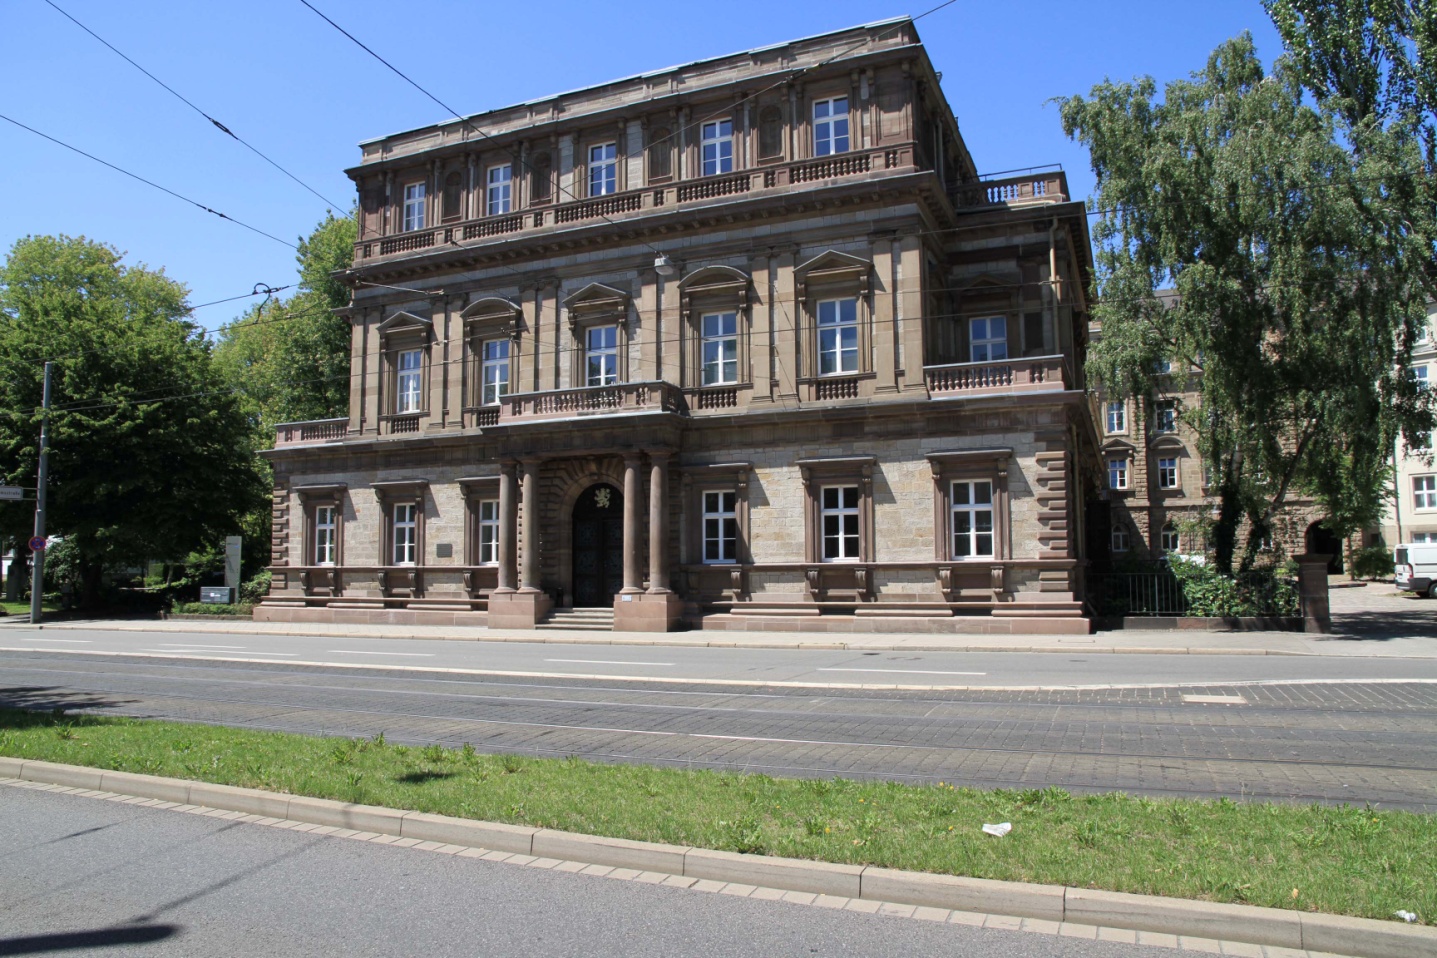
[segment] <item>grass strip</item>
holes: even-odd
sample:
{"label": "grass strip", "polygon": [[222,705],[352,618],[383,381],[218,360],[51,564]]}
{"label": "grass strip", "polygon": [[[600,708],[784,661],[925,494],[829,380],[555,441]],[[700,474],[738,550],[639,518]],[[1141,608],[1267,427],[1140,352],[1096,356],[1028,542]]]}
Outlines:
{"label": "grass strip", "polygon": [[[287,793],[607,836],[733,851],[942,873],[1391,919],[1398,909],[1416,913],[1425,924],[1437,917],[1437,883],[1431,879],[1437,856],[1437,817],[1364,807],[1135,798],[1121,793],[1075,796],[1061,789],[995,790],[828,779],[777,779],[763,775],[481,754],[472,748],[409,747],[373,740],[329,738],[180,723],[0,709],[0,755],[273,790]],[[1013,832],[999,839],[981,833],[982,824],[1012,821]]]}

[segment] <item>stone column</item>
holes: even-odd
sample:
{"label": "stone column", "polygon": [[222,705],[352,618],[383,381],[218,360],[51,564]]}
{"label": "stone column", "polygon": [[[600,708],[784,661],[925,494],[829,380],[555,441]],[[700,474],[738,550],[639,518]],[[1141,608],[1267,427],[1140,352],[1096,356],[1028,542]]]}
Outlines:
{"label": "stone column", "polygon": [[642,459],[637,452],[625,457],[623,537],[624,545],[623,584],[622,593],[629,594],[642,592],[639,563],[640,523],[639,505],[640,493],[639,471]]}
{"label": "stone column", "polygon": [[500,526],[499,531],[499,563],[497,593],[511,593],[515,591],[516,574],[517,518],[517,493],[516,462],[504,460],[501,464],[499,491]]}
{"label": "stone column", "polygon": [[669,593],[668,583],[669,579],[668,566],[669,512],[667,499],[669,453],[665,451],[651,451],[649,455],[650,463],[649,530],[649,582],[648,594],[655,595]]}
{"label": "stone column", "polygon": [[520,593],[539,593],[538,505],[537,500],[538,476],[540,461],[532,459],[527,459],[522,462],[522,501],[523,505],[522,524],[522,569]]}
{"label": "stone column", "polygon": [[1327,573],[1331,556],[1308,553],[1295,557],[1299,567],[1299,589],[1303,632],[1326,634],[1332,631]]}

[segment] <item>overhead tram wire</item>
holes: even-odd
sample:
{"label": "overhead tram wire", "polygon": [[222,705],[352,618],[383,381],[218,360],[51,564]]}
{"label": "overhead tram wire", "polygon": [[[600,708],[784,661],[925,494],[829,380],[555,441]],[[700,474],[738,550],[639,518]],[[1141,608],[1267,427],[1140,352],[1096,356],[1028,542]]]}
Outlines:
{"label": "overhead tram wire", "polygon": [[298,252],[299,248],[295,245],[269,233],[165,187],[29,126],[4,114],[0,114],[0,118],[12,124],[64,148],[80,155],[213,215],[228,221],[267,238]]}
{"label": "overhead tram wire", "polygon": [[325,203],[336,212],[342,212],[346,207],[329,199],[236,133],[228,126],[199,107],[69,13],[52,0],[43,1],[82,30],[123,59],[206,120],[215,128],[246,148]]}

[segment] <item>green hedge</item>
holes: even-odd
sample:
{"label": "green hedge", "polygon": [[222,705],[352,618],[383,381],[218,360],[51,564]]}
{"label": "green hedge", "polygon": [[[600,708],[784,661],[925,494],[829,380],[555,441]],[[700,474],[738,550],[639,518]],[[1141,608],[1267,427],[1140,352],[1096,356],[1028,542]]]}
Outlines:
{"label": "green hedge", "polygon": [[235,616],[248,617],[252,614],[253,605],[248,603],[226,604],[210,604],[198,602],[176,602],[171,609],[171,614],[178,614],[191,615],[195,614]]}

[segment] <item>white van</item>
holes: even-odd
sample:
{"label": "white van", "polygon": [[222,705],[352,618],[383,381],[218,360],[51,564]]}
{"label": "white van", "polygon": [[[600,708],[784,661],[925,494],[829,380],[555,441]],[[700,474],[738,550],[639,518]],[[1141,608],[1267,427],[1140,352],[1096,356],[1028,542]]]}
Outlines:
{"label": "white van", "polygon": [[1394,583],[1397,589],[1404,591],[1410,591],[1422,596],[1429,597],[1433,595],[1433,587],[1437,580],[1437,543],[1399,544],[1395,550],[1395,576]]}

